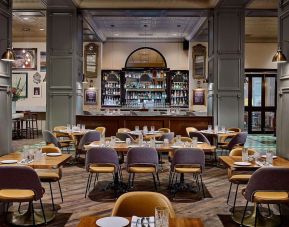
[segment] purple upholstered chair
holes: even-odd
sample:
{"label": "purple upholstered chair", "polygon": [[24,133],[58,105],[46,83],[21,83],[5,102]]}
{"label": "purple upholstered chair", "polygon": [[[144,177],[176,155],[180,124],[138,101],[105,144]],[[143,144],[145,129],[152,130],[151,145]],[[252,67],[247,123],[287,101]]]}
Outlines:
{"label": "purple upholstered chair", "polygon": [[209,144],[210,146],[210,142],[205,135],[200,132],[196,131],[191,131],[190,130],[189,135],[190,138],[197,137],[199,142],[203,142]]}
{"label": "purple upholstered chair", "polygon": [[95,186],[96,179],[98,178],[98,174],[103,173],[109,173],[113,174],[113,179],[118,172],[120,178],[121,176],[121,171],[119,167],[119,161],[117,153],[113,148],[103,147],[98,147],[96,148],[92,148],[87,151],[85,163],[86,171],[89,172],[89,176],[87,181],[87,185],[85,195],[85,199],[88,191],[89,191],[93,174],[97,174],[95,175],[94,186]]}
{"label": "purple upholstered chair", "polygon": [[49,131],[47,130],[43,130],[42,132],[43,138],[47,145],[48,144],[52,144],[59,148],[61,148],[61,145],[57,138]]}
{"label": "purple upholstered chair", "polygon": [[[242,225],[245,217],[247,207],[249,202],[257,203],[257,209],[258,209],[258,204],[279,204],[280,218],[281,214],[280,203],[289,203],[289,168],[275,167],[262,167],[253,173],[246,187],[242,192],[244,196],[247,201],[243,215],[242,221],[241,225]],[[255,227],[256,225],[259,211],[257,210],[256,214],[255,219]]]}
{"label": "purple upholstered chair", "polygon": [[171,133],[166,133],[162,135],[162,136],[157,139],[159,141],[163,141],[164,139],[168,139],[170,143],[171,141],[172,143],[172,141],[174,138],[174,132],[169,132]]}
{"label": "purple upholstered chair", "polygon": [[229,151],[237,147],[243,147],[246,142],[247,137],[248,133],[246,132],[241,132],[239,133],[232,138],[228,144],[220,145],[220,148],[227,150],[229,150]]}
{"label": "purple upholstered chair", "polygon": [[196,148],[179,148],[181,149],[177,149],[173,157],[172,164],[171,162],[171,167],[169,179],[169,187],[171,187],[175,176],[175,174],[181,174],[181,180],[180,184],[184,184],[184,182],[182,178],[185,173],[192,173],[195,177],[196,175],[197,185],[199,185],[199,181],[198,177],[200,176],[201,183],[203,195],[205,197],[204,189],[203,185],[202,176],[203,171],[205,167],[205,155],[202,149]]}
{"label": "purple upholstered chair", "polygon": [[[136,173],[151,173],[153,177],[154,182],[155,190],[157,190],[157,186],[155,178],[155,174],[156,174],[159,185],[160,183],[158,173],[158,154],[155,148],[147,147],[135,147],[137,148],[132,148],[128,150],[127,157],[127,170],[129,174],[128,184],[128,188],[129,190],[130,186],[133,186],[134,181],[134,177]],[[132,174],[132,179],[131,177]]]}
{"label": "purple upholstered chair", "polygon": [[100,132],[96,131],[97,130],[93,130],[91,131],[90,131],[84,134],[82,138],[81,138],[77,148],[76,151],[76,156],[79,156],[81,154],[86,154],[86,152],[83,148],[85,147],[83,146],[91,143],[95,141],[100,141],[101,136]]}
{"label": "purple upholstered chair", "polygon": [[[0,168],[0,202],[7,203],[7,211],[8,213],[9,202],[29,202],[33,215],[34,213],[33,200],[35,201],[40,200],[42,211],[43,216],[46,224],[45,215],[41,198],[42,198],[45,191],[44,190],[41,185],[41,183],[37,174],[32,168],[24,166],[4,166]],[[13,189],[16,190],[14,194],[10,193]],[[33,218],[33,225],[35,225],[35,221]],[[31,216],[34,217],[34,215]]]}

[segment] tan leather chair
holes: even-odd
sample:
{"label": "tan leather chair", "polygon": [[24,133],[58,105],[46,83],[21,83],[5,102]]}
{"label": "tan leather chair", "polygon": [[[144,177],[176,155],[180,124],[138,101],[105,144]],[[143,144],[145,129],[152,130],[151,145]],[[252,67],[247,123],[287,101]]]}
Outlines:
{"label": "tan leather chair", "polygon": [[195,128],[193,127],[188,127],[186,128],[186,132],[189,138],[190,136],[190,134],[188,133],[193,132],[199,131]]}
{"label": "tan leather chair", "polygon": [[132,131],[131,130],[127,128],[119,128],[117,132],[120,133],[124,133]]}
{"label": "tan leather chair", "polygon": [[157,130],[163,133],[170,133],[171,132],[169,128],[160,128]]}
{"label": "tan leather chair", "polygon": [[94,129],[99,132],[100,132],[101,136],[104,137],[105,137],[106,128],[104,127],[98,127]]}
{"label": "tan leather chair", "polygon": [[[229,143],[229,140],[233,138],[235,136],[231,135],[226,135],[224,136],[220,136],[220,141],[217,143],[220,145],[225,145]],[[228,128],[227,131],[231,131],[239,133],[237,132],[241,132],[241,129],[239,128]]]}
{"label": "tan leather chair", "polygon": [[[232,169],[228,168],[228,178],[230,183],[230,187],[229,192],[227,198],[227,204],[229,204],[230,195],[231,193],[231,189],[233,184],[236,184],[236,188],[234,200],[233,207],[232,211],[234,212],[235,206],[238,190],[239,185],[242,185],[247,184],[251,176],[251,174],[239,173],[239,174],[235,172]],[[236,148],[230,151],[229,156],[242,156],[242,149],[244,148]],[[252,149],[248,149],[248,155],[253,155],[257,152],[256,151]]]}
{"label": "tan leather chair", "polygon": [[175,212],[168,198],[162,194],[154,192],[142,191],[138,191],[136,192],[129,192],[122,195],[118,198],[116,202],[112,211],[112,216],[130,217],[134,215],[142,217],[150,216],[154,216],[156,207],[166,207],[168,210],[170,218],[174,218],[175,216]]}
{"label": "tan leather chair", "polygon": [[[44,182],[49,183],[50,190],[52,203],[53,207],[53,210],[55,210],[55,207],[53,193],[51,183],[56,182],[58,182],[59,189],[61,197],[62,203],[63,201],[63,197],[61,188],[60,181],[62,177],[62,167],[58,168],[52,169],[37,169],[35,170],[41,182]],[[60,148],[51,146],[45,146],[43,147],[42,148],[42,153],[61,153],[61,152]]]}

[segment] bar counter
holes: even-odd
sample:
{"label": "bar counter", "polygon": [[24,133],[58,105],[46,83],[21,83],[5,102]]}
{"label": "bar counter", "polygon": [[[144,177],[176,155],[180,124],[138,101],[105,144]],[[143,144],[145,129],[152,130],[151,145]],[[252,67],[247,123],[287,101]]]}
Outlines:
{"label": "bar counter", "polygon": [[149,112],[131,111],[129,112],[115,113],[105,114],[104,112],[100,112],[93,114],[88,113],[76,116],[76,124],[85,124],[87,129],[93,129],[101,126],[106,128],[106,136],[112,136],[116,134],[118,128],[128,128],[132,130],[137,126],[141,128],[145,125],[149,127],[154,125],[156,129],[161,128],[170,128],[172,132],[175,132],[175,135],[187,136],[186,131],[186,127],[194,127],[198,129],[198,130],[207,129],[208,125],[213,125],[213,116],[200,116],[195,114],[191,112],[183,113],[172,115],[168,115],[164,113],[158,112]]}

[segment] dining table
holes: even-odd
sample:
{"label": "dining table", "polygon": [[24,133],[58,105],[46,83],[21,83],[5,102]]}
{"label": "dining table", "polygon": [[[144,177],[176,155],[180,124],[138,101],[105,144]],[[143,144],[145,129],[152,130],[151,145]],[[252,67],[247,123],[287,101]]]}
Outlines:
{"label": "dining table", "polygon": [[[13,152],[6,155],[0,156],[0,169],[2,165],[3,166],[28,166],[34,169],[51,169],[58,168],[65,164],[72,156],[71,154],[61,154],[58,156],[50,156],[44,155],[38,160],[30,160],[26,162],[22,162],[23,157],[22,153],[17,151],[18,152]],[[8,222],[14,225],[27,226],[32,226],[33,224],[32,219],[31,204],[30,202],[26,212],[21,213],[15,212],[8,216]],[[43,215],[41,209],[34,209],[35,224],[39,225],[45,223]],[[52,221],[55,217],[55,212],[44,207],[44,211],[46,220],[46,223]],[[9,161],[14,161],[17,163],[6,164],[2,162]]]}
{"label": "dining table", "polygon": [[217,145],[221,138],[231,138],[238,134],[239,132],[224,130],[217,130],[219,131],[213,130],[201,130],[198,132],[200,132],[205,135],[205,136],[209,138],[209,139],[212,143],[213,144]]}
{"label": "dining table", "polygon": [[[170,218],[169,221],[169,227],[204,227],[204,225],[201,219],[199,218],[193,218],[181,217],[178,217],[174,218]],[[96,221],[103,217],[97,216],[85,216],[80,219],[80,224],[79,222],[78,227],[97,227]],[[131,217],[125,217],[130,221],[131,221]],[[129,224],[128,226],[130,226]]]}
{"label": "dining table", "polygon": [[[241,156],[220,156],[219,158],[221,163],[227,168],[236,171],[248,171],[253,172],[260,168],[273,167],[282,167],[289,168],[289,160],[286,159],[279,156],[275,156],[271,164],[266,163],[266,156],[264,155],[257,160],[254,160],[246,162],[243,162]],[[271,214],[270,218],[266,218],[259,214],[258,224],[257,226],[276,226],[276,223],[279,223],[281,217]],[[251,208],[252,212],[244,218],[243,225],[253,227],[255,224],[255,219],[257,210],[257,206],[255,203],[254,206]],[[237,223],[241,225],[243,215],[244,207],[236,207],[234,212],[232,214],[232,220]],[[265,208],[262,209],[265,210]]]}

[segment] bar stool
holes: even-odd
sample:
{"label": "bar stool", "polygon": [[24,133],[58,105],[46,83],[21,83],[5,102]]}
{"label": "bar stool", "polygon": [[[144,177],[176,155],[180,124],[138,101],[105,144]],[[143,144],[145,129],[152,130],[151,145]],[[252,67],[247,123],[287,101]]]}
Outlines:
{"label": "bar stool", "polygon": [[39,135],[38,132],[37,114],[31,113],[30,111],[26,111],[25,113],[24,111],[24,116],[21,120],[21,134],[24,135],[25,133],[25,138],[33,138],[33,140],[36,133],[37,137]]}

